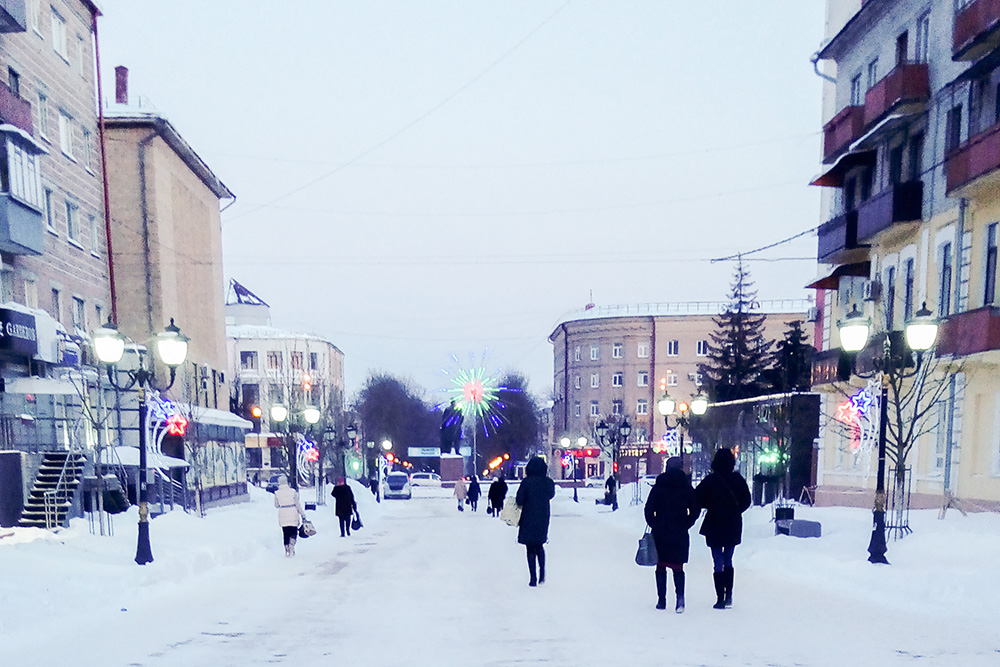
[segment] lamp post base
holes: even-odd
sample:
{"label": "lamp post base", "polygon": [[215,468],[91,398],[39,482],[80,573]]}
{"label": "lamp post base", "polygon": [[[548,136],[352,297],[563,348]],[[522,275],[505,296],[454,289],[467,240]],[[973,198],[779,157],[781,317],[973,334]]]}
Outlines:
{"label": "lamp post base", "polygon": [[872,563],[877,564],[889,564],[885,556],[887,549],[885,538],[885,512],[881,510],[873,510],[873,529],[870,542],[868,549],[870,555],[868,560]]}
{"label": "lamp post base", "polygon": [[149,525],[147,517],[146,502],[140,503],[140,520],[138,524],[138,533],[137,548],[135,562],[140,565],[144,565],[154,560],[152,555],[149,534]]}

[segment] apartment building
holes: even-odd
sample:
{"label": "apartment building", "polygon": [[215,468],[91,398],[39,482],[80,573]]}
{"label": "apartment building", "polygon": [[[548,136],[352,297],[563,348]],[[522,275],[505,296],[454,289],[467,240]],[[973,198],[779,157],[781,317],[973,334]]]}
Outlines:
{"label": "apartment building", "polygon": [[818,259],[822,274],[814,284],[822,310],[816,329],[816,346],[822,350],[813,371],[816,388],[829,390],[822,410],[828,418],[820,451],[818,500],[869,504],[875,483],[872,453],[837,425],[833,416],[842,397],[833,389],[840,345],[835,324],[855,307],[871,317],[875,332],[898,331],[924,303],[942,322],[935,354],[949,363],[938,366],[948,386],[906,462],[912,468],[913,504],[933,506],[949,492],[978,505],[1000,504],[1000,385],[995,370],[1000,360],[1000,311],[996,308],[998,223],[1000,208],[1000,3],[993,0],[888,0],[847,3],[828,1],[827,37],[817,55],[831,80],[824,87],[823,169],[813,184],[826,188],[823,223],[819,228]]}

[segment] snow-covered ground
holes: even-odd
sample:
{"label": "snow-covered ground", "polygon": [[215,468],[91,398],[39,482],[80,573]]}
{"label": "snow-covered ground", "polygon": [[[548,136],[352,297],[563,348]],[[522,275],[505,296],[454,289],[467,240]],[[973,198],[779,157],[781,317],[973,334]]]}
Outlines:
{"label": "snow-covered ground", "polygon": [[211,510],[204,519],[178,511],[152,520],[150,533],[155,562],[143,567],[135,565],[136,511],[114,517],[114,537],[92,536],[84,519],[57,533],[33,529],[0,529],[0,666],[75,665],[95,666],[404,665],[408,667],[542,664],[563,666],[670,665],[942,665],[968,667],[1000,665],[1000,634],[995,627],[1000,609],[1000,515],[951,512],[942,522],[935,512],[913,512],[913,535],[889,543],[890,566],[873,566],[866,561],[871,519],[870,510],[796,507],[796,517],[821,521],[824,536],[816,540],[774,535],[770,508],[751,508],[735,562],[735,605],[727,611],[714,611],[710,556],[695,526],[688,572],[687,612],[656,611],[652,569],[633,565],[636,542],[643,529],[641,506],[630,506],[631,489],[622,489],[620,511],[594,505],[599,489],[581,489],[579,505],[572,502],[572,491],[560,490],[554,503],[548,553],[548,582],[529,589],[524,550],[515,540],[516,531],[484,513],[458,512],[448,491],[417,489],[413,500],[376,502],[365,488],[355,487],[365,527],[350,538],[340,539],[331,504],[309,513],[320,533],[299,543],[295,559],[284,558],[271,494],[252,488],[251,502]]}

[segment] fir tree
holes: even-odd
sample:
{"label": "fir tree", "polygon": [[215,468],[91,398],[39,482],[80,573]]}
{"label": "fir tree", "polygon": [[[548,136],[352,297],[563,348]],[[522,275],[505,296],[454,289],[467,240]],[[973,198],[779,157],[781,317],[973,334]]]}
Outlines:
{"label": "fir tree", "polygon": [[759,304],[748,273],[740,260],[736,267],[728,305],[725,311],[714,319],[717,329],[711,334],[707,352],[708,362],[699,366],[705,386],[714,401],[732,400],[760,395],[766,392],[766,376],[770,367],[772,342],[765,339],[763,332],[765,316],[759,312]]}
{"label": "fir tree", "polygon": [[796,320],[790,323],[781,340],[777,341],[773,358],[773,367],[770,374],[770,383],[775,391],[782,393],[798,391],[809,391],[811,384],[811,365],[815,349],[810,345],[801,321]]}

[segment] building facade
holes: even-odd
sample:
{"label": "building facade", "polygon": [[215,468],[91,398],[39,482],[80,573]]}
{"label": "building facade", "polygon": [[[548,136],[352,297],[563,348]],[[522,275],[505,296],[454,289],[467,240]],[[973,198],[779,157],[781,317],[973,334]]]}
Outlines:
{"label": "building facade", "polygon": [[[691,302],[623,306],[593,307],[567,316],[549,336],[554,351],[553,420],[553,446],[567,436],[574,444],[583,436],[593,445],[595,441],[594,427],[602,420],[619,421],[626,417],[632,426],[629,442],[641,445],[662,441],[667,435],[667,426],[657,410],[662,378],[670,396],[677,401],[687,401],[700,391],[701,379],[697,367],[707,361],[709,336],[717,328],[713,319],[729,304],[722,302]],[[791,321],[807,319],[812,301],[761,302],[762,312],[766,313],[765,337],[779,339]],[[594,461],[587,463],[587,473],[606,474],[605,467]]]}
{"label": "building facade", "polygon": [[941,321],[933,380],[945,389],[917,428],[920,433],[905,463],[911,470],[913,504],[934,505],[953,494],[976,505],[996,506],[1000,501],[1000,386],[995,370],[1000,364],[1000,313],[997,309],[997,255],[1000,203],[1000,4],[991,0],[886,0],[879,2],[828,2],[827,37],[817,56],[825,65],[823,171],[813,184],[825,187],[823,222],[819,228],[820,279],[814,283],[822,309],[816,330],[815,388],[827,390],[822,412],[827,418],[820,452],[818,501],[870,503],[875,481],[870,439],[856,436],[836,415],[844,394],[835,381],[840,345],[836,323],[855,307],[871,318],[875,332],[899,331],[924,303]]}

